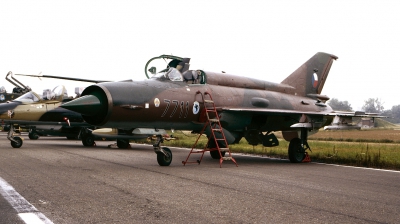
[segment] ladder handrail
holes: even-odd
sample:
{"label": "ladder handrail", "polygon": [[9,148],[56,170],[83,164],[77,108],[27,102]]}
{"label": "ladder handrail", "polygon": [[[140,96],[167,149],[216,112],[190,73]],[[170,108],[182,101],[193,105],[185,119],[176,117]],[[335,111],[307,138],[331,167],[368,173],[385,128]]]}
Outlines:
{"label": "ladder handrail", "polygon": [[[222,167],[223,160],[231,160],[238,166],[235,160],[232,156],[221,124],[219,115],[216,109],[215,104],[210,93],[206,91],[204,94],[200,91],[196,91],[196,95],[201,93],[202,101],[207,119],[187,158],[186,157],[186,161],[182,161],[183,164],[186,165],[186,163],[196,163],[194,162],[188,162],[189,157],[193,153],[202,153],[200,160],[196,161],[199,165],[206,151],[213,151],[217,150],[219,154],[220,158],[220,167]],[[211,134],[208,136],[208,140],[203,150],[199,151],[194,151],[198,141],[201,136],[209,125]],[[211,138],[213,139],[215,144],[216,148],[208,148]],[[221,152],[221,148],[225,150],[229,153],[229,157],[224,157]],[[224,141],[225,147],[220,147],[217,141]],[[223,138],[217,138],[215,132],[219,132]],[[215,118],[210,118],[210,113],[214,113]],[[207,94],[210,100],[206,100],[205,97]],[[211,107],[207,107],[207,104],[211,104]]]}

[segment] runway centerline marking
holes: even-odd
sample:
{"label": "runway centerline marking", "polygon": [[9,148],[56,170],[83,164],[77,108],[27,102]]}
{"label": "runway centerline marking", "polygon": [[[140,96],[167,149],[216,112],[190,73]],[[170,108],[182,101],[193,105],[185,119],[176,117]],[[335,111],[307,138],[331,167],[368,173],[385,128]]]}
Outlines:
{"label": "runway centerline marking", "polygon": [[27,224],[53,224],[53,222],[46,217],[46,216],[41,213],[31,204],[22,196],[8,183],[2,178],[0,176],[0,193],[17,212],[19,217]]}

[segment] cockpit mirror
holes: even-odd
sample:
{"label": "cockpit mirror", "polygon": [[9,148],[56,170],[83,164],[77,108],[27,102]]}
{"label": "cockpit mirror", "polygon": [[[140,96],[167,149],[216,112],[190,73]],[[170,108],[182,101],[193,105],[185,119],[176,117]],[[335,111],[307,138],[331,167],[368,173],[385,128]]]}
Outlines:
{"label": "cockpit mirror", "polygon": [[148,69],[149,72],[154,75],[155,73],[156,75],[156,67],[150,67],[152,68]]}

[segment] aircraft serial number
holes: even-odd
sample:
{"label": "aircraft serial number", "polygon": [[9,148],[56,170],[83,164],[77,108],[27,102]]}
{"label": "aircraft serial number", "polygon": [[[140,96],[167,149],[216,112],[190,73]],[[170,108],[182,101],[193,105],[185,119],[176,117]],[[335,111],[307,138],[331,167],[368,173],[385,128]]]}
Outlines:
{"label": "aircraft serial number", "polygon": [[173,107],[172,111],[169,117],[173,117],[178,110],[178,107],[180,111],[179,114],[179,118],[182,118],[182,115],[185,119],[187,117],[189,110],[189,101],[186,101],[186,103],[183,101],[179,102],[178,100],[174,100],[164,99],[164,102],[167,104],[163,113],[161,116],[161,117],[165,117],[169,111],[171,103],[172,103],[172,107],[171,108]]}

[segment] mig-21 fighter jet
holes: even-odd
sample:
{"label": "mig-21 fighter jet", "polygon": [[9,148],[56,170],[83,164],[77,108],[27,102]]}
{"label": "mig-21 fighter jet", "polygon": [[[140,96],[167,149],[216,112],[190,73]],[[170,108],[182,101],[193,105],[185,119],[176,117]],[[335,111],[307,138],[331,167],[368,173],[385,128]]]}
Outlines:
{"label": "mig-21 fighter jet", "polygon": [[[218,119],[204,119],[206,104],[212,102],[217,112],[220,126],[218,130],[223,133],[226,143],[231,144],[237,143],[243,137],[252,145],[262,144],[267,147],[273,147],[280,144],[273,132],[281,131],[285,140],[290,141],[288,152],[289,160],[294,163],[302,162],[307,155],[306,150],[310,149],[307,139],[309,134],[331,123],[335,116],[342,116],[325,103],[330,97],[321,94],[333,61],[338,58],[334,55],[320,52],[313,56],[280,83],[276,83],[223,73],[189,69],[190,59],[167,55],[153,58],[146,64],[145,71],[148,80],[138,81],[107,82],[89,86],[82,93],[81,97],[60,106],[82,114],[84,120],[91,125],[107,128],[113,128],[119,131],[109,134],[113,137],[117,135],[122,139],[129,139],[142,138],[149,135],[162,135],[166,129],[185,130],[191,130],[198,133],[202,131],[206,122],[213,122]],[[160,147],[160,140],[154,147],[159,165],[168,166],[172,159],[172,153],[167,147]],[[157,73],[156,67],[147,68],[154,59],[161,59],[170,60],[166,67]],[[226,147],[223,142],[214,137],[212,129],[208,128],[204,133],[222,148]],[[220,150],[209,149],[213,158],[222,159]],[[107,134],[100,129],[94,131],[93,135],[99,134],[107,138]],[[212,96],[212,100],[203,98],[206,95]],[[367,116],[364,114],[354,114],[351,116]],[[150,79],[147,72],[154,74]],[[118,146],[125,147],[126,143]]]}

